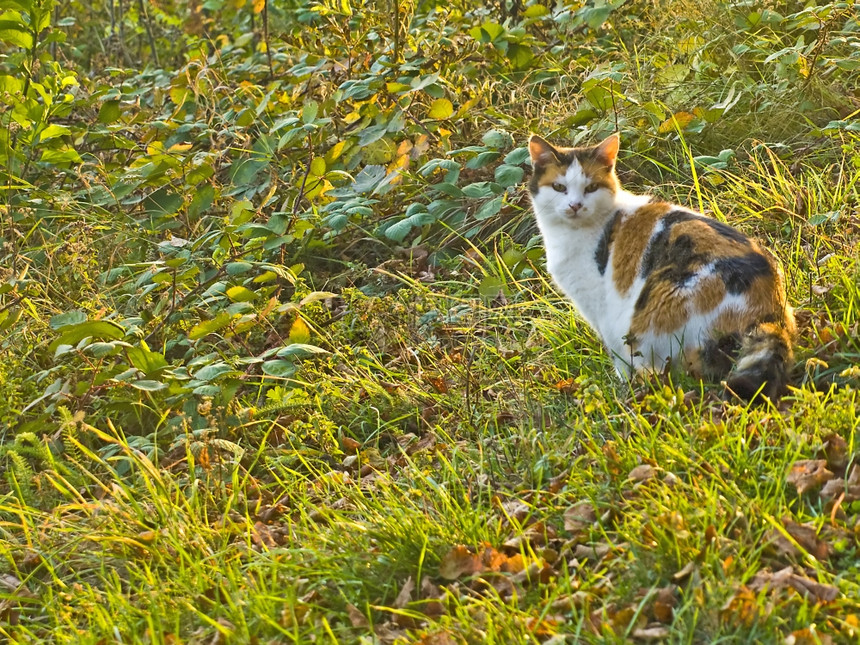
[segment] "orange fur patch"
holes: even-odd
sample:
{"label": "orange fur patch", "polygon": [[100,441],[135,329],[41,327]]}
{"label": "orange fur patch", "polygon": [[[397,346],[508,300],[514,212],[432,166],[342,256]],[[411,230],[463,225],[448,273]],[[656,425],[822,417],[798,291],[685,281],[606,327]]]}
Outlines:
{"label": "orange fur patch", "polygon": [[676,285],[664,280],[656,282],[652,287],[648,300],[644,307],[637,311],[632,320],[630,331],[636,336],[642,335],[647,332],[658,334],[666,334],[674,332],[681,328],[688,320],[689,316],[687,305],[689,298],[682,293]]}
{"label": "orange fur patch", "polygon": [[566,170],[559,165],[554,163],[551,163],[544,166],[542,173],[537,183],[539,187],[550,186],[557,181],[559,177],[565,174]]}
{"label": "orange fur patch", "polygon": [[699,283],[693,295],[693,301],[695,309],[697,313],[705,313],[713,310],[721,303],[726,294],[726,290],[724,282],[718,276],[708,276]]}
{"label": "orange fur patch", "polygon": [[672,207],[667,203],[652,203],[640,208],[621,223],[614,233],[613,263],[613,277],[617,290],[622,294],[626,293],[632,285],[639,270],[642,258],[657,220],[667,213]]}
{"label": "orange fur patch", "polygon": [[727,238],[717,232],[705,222],[700,220],[689,220],[675,224],[672,228],[669,239],[672,244],[682,235],[687,235],[693,240],[696,251],[705,253],[710,257],[724,258],[741,256],[750,252],[749,246]]}

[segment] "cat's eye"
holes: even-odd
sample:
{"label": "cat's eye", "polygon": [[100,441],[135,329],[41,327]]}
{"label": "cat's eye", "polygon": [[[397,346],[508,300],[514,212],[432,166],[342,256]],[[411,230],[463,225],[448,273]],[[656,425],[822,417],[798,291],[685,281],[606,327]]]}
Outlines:
{"label": "cat's eye", "polygon": [[552,183],[552,187],[555,191],[563,193],[567,192],[567,187],[563,184],[559,182]]}
{"label": "cat's eye", "polygon": [[596,183],[592,183],[588,185],[584,188],[584,193],[588,194],[594,192],[600,188],[600,185]]}

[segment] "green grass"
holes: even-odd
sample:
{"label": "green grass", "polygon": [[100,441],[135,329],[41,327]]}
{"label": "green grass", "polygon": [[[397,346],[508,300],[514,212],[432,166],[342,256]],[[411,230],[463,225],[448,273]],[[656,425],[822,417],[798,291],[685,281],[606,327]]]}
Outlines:
{"label": "green grass", "polygon": [[[775,15],[720,1],[627,2],[611,10],[568,1],[502,25],[494,5],[416,3],[393,17],[372,3],[269,3],[271,77],[259,12],[227,2],[219,9],[165,0],[124,16],[125,36],[115,33],[95,6],[75,5],[65,44],[36,40],[32,57],[0,33],[0,75],[4,84],[0,121],[13,134],[0,144],[0,513],[0,637],[14,643],[626,643],[855,643],[860,631],[860,483],[856,479],[860,414],[860,156],[851,88],[857,86],[856,16],[838,2]],[[486,188],[503,164],[513,176],[530,131],[569,141],[594,141],[617,127],[623,136],[621,170],[625,185],[707,211],[765,242],[781,260],[800,326],[792,391],[779,404],[750,408],[722,399],[722,386],[676,375],[621,383],[597,337],[551,285],[522,184]],[[50,88],[76,77],[81,84],[37,125],[65,128],[31,146],[41,94],[16,90],[12,79],[32,75]],[[397,183],[352,193],[350,187],[397,163],[409,164]],[[73,324],[116,323],[100,336],[59,343]],[[438,99],[451,100],[451,118],[431,116]]]}
{"label": "green grass", "polygon": [[[853,455],[859,422],[857,391],[847,386],[829,391],[797,390],[780,409],[750,409],[714,401],[712,388],[645,385],[633,393],[614,381],[594,339],[543,283],[510,284],[518,302],[490,309],[472,301],[468,315],[454,329],[417,332],[418,311],[442,303],[451,311],[462,303],[413,283],[375,304],[392,313],[380,322],[412,360],[357,362],[348,348],[304,374],[314,394],[301,416],[287,411],[225,430],[227,438],[247,446],[238,462],[213,439],[206,443],[207,463],[189,447],[150,461],[119,431],[97,431],[83,422],[70,435],[78,443],[77,476],[87,479],[93,496],[81,496],[81,484],[47,468],[31,477],[32,495],[55,501],[34,508],[12,492],[0,503],[3,566],[34,593],[6,593],[19,622],[12,632],[21,643],[51,634],[56,642],[98,642],[105,638],[155,643],[222,631],[243,642],[254,636],[300,643],[312,637],[347,643],[374,629],[380,634],[452,633],[459,639],[505,643],[543,640],[550,634],[568,634],[583,641],[624,640],[653,616],[656,591],[677,583],[676,604],[666,638],[673,642],[727,642],[763,640],[811,625],[846,636],[844,621],[860,591],[850,509],[831,526],[830,512],[814,494],[798,497],[784,475],[796,460],[813,457],[832,431],[843,437]],[[805,601],[792,591],[760,592],[741,604],[742,621],[724,607],[757,573],[790,565],[795,559],[767,546],[786,516],[833,534],[829,561],[801,553],[795,560],[809,576],[840,589],[839,599],[826,605]],[[440,579],[440,564],[455,545],[496,549],[549,569],[531,581],[502,573],[450,581]],[[596,519],[579,531],[565,530],[564,511],[583,501],[593,506]],[[318,420],[336,419],[336,433],[361,442],[357,460],[349,460]],[[411,602],[396,608],[397,594],[409,578],[416,583]],[[632,482],[627,475],[642,463],[653,466],[653,478]],[[413,452],[404,433],[414,432],[413,443],[435,435],[435,446]],[[117,448],[107,459],[86,448],[95,440]],[[354,322],[344,318],[330,328],[333,338],[349,332]],[[572,392],[558,391],[555,383],[578,373]],[[295,439],[298,418],[309,418],[305,441]],[[422,613],[439,596],[445,613]],[[445,382],[444,393],[426,379],[431,374]],[[606,546],[609,552],[596,559],[586,554]],[[500,591],[493,580],[516,577]],[[370,625],[348,614],[352,604]],[[394,320],[405,301],[414,308]],[[693,572],[675,581],[688,564]]]}

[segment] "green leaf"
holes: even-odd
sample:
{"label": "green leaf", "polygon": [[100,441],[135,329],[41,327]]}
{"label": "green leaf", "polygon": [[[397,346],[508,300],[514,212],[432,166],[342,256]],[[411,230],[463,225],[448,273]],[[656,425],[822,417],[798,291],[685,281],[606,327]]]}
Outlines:
{"label": "green leaf", "polygon": [[65,327],[82,323],[87,320],[87,316],[84,312],[76,310],[52,316],[49,322],[49,326],[54,330],[60,330]]}
{"label": "green leaf", "polygon": [[169,365],[164,357],[161,353],[150,351],[145,342],[141,341],[141,347],[131,347],[127,349],[127,353],[130,363],[142,372],[148,377],[154,376]]}
{"label": "green leaf", "polygon": [[83,161],[78,152],[72,148],[66,147],[61,149],[47,149],[43,151],[40,157],[40,161],[46,163],[62,164],[67,163],[78,163]]}
{"label": "green leaf", "polygon": [[587,25],[592,29],[597,29],[605,22],[613,10],[612,5],[604,5],[599,7],[593,7],[586,10],[582,13],[582,16]]}
{"label": "green leaf", "polygon": [[122,339],[125,335],[125,330],[117,324],[109,321],[89,321],[62,327],[60,336],[49,345],[49,351],[54,352],[59,345],[75,345],[85,338],[111,339],[116,340]]}
{"label": "green leaf", "polygon": [[45,141],[57,137],[70,134],[71,130],[65,126],[54,124],[50,124],[39,133],[39,137],[40,141]]}
{"label": "green leaf", "polygon": [[474,218],[479,221],[487,219],[494,216],[500,212],[503,202],[503,197],[500,196],[483,204],[479,210],[475,213]]}
{"label": "green leaf", "polygon": [[534,57],[534,55],[530,47],[516,43],[510,43],[507,49],[506,55],[515,70],[522,70],[527,68]]}
{"label": "green leaf", "polygon": [[687,76],[691,69],[689,65],[681,64],[673,64],[671,65],[667,65],[658,71],[656,77],[658,81],[661,85],[679,85]]}
{"label": "green leaf", "polygon": [[230,324],[232,317],[228,312],[221,312],[212,319],[207,321],[203,321],[194,326],[190,331],[188,335],[190,340],[196,340],[221,329]]}
{"label": "green leaf", "polygon": [[545,15],[549,13],[549,9],[545,6],[539,4],[535,4],[526,8],[523,14],[524,18],[534,18],[539,17]]}
{"label": "green leaf", "polygon": [[320,177],[324,176],[326,169],[326,163],[324,157],[317,157],[312,160],[310,167],[310,174],[315,177]]}
{"label": "green leaf", "polygon": [[0,93],[3,93],[7,92],[11,94],[19,93],[23,91],[24,83],[23,79],[22,79],[8,75],[0,75]]}
{"label": "green leaf", "polygon": [[235,262],[231,262],[225,265],[225,269],[228,276],[233,276],[242,274],[252,270],[254,265],[252,263],[243,261],[237,261]]}
{"label": "green leaf", "polygon": [[505,164],[512,165],[519,165],[525,163],[529,158],[529,152],[527,147],[520,147],[513,150],[506,155],[504,159]]}
{"label": "green leaf", "polygon": [[[22,23],[15,20],[0,20],[0,40],[15,46],[30,50],[33,46],[33,36]],[[6,12],[5,16],[13,15],[17,12]]]}
{"label": "green leaf", "polygon": [[498,184],[505,188],[519,184],[522,180],[524,175],[524,170],[522,167],[503,164],[496,168],[495,175],[495,179]]}
{"label": "green leaf", "polygon": [[193,377],[195,379],[205,381],[210,381],[227,373],[236,372],[235,368],[224,362],[217,362],[206,366],[205,366],[194,372]]}
{"label": "green leaf", "polygon": [[447,99],[441,98],[433,101],[428,112],[428,118],[441,120],[450,118],[454,112],[453,104]]}
{"label": "green leaf", "polygon": [[265,361],[261,366],[262,372],[270,376],[285,378],[292,376],[297,370],[296,364],[292,361],[276,359],[274,360]]}
{"label": "green leaf", "polygon": [[310,100],[304,104],[302,111],[302,120],[305,124],[312,123],[316,119],[319,107],[319,105],[316,101]]}
{"label": "green leaf", "polygon": [[302,344],[307,342],[311,337],[311,331],[306,322],[299,316],[294,321],[291,326],[289,333],[290,341],[295,344]]}
{"label": "green leaf", "polygon": [[119,120],[122,114],[119,100],[110,100],[104,102],[101,107],[97,118],[99,123],[108,124],[113,123]]}
{"label": "green leaf", "polygon": [[491,151],[487,151],[481,152],[466,163],[466,168],[471,169],[479,169],[485,167],[494,162],[501,156],[501,152],[493,150]]}
{"label": "green leaf", "polygon": [[280,350],[276,354],[278,358],[304,358],[313,355],[331,353],[326,350],[317,346],[303,343],[293,343]]}
{"label": "green leaf", "polygon": [[491,22],[486,22],[479,27],[472,28],[469,32],[471,36],[480,42],[487,43],[493,42],[503,34],[506,30],[500,24]]}
{"label": "green leaf", "polygon": [[514,139],[512,135],[506,131],[497,129],[492,129],[485,133],[482,138],[482,142],[488,147],[496,149],[506,149],[510,147],[514,144]]}
{"label": "green leaf", "polygon": [[496,183],[484,181],[470,184],[463,188],[463,193],[468,197],[478,199],[484,199],[492,197],[501,193],[503,188]]}
{"label": "green leaf", "polygon": [[257,298],[258,294],[242,286],[235,286],[227,289],[226,294],[231,301],[238,302],[248,302]]}
{"label": "green leaf", "polygon": [[485,300],[493,300],[502,292],[504,284],[503,280],[501,278],[494,276],[486,276],[481,282],[479,286],[479,295]]}
{"label": "green leaf", "polygon": [[182,195],[171,191],[168,187],[164,187],[152,193],[143,200],[142,205],[145,212],[151,217],[162,217],[172,215],[177,212],[183,201]]}
{"label": "green leaf", "polygon": [[145,391],[156,391],[164,389],[168,387],[168,384],[153,380],[136,380],[128,383],[134,388]]}

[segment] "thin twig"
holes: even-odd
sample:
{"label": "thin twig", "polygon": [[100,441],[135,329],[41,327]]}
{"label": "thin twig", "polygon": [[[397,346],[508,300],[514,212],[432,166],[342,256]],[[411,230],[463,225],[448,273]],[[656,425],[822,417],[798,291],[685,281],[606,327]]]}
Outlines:
{"label": "thin twig", "polygon": [[145,7],[143,0],[138,0],[141,14],[143,15],[146,29],[151,50],[154,61],[157,68],[160,67],[160,64],[151,23],[151,19]]}
{"label": "thin twig", "polygon": [[274,76],[269,34],[268,0],[264,0],[262,12],[263,30],[263,36],[264,40],[269,71],[269,81],[273,80]]}

